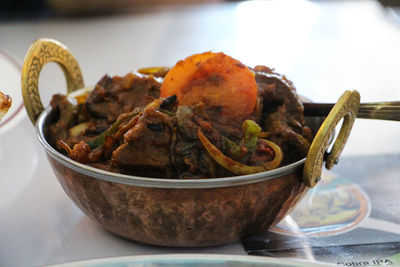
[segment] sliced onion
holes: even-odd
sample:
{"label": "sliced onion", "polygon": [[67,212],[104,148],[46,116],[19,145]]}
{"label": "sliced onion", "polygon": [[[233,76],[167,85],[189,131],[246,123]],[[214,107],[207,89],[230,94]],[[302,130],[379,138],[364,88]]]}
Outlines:
{"label": "sliced onion", "polygon": [[197,133],[200,141],[211,157],[220,165],[231,172],[237,175],[243,175],[252,174],[274,169],[274,168],[278,167],[283,157],[282,151],[277,145],[270,141],[263,139],[263,141],[267,143],[274,151],[275,156],[273,160],[258,166],[250,166],[243,164],[228,157],[223,154],[218,148],[213,145],[203,133],[200,128],[199,128]]}

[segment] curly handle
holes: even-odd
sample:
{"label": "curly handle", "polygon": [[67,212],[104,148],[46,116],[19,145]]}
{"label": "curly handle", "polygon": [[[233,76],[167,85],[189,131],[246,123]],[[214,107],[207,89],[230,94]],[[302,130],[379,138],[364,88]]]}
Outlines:
{"label": "curly handle", "polygon": [[40,96],[38,88],[39,78],[39,74],[46,63],[51,62],[55,62],[60,65],[65,75],[67,84],[67,92],[70,93],[80,88],[84,87],[83,77],[78,63],[66,46],[55,40],[49,39],[37,39],[30,47],[25,57],[22,69],[21,85],[24,104],[31,122],[34,124],[41,113],[44,109]]}
{"label": "curly handle", "polygon": [[[330,112],[318,131],[312,143],[308,153],[303,172],[303,180],[307,186],[314,187],[321,178],[323,161],[326,160],[325,167],[330,170],[337,162],[347,140],[349,135],[358,111],[360,103],[360,94],[356,91],[346,91],[339,99]],[[335,132],[335,127],[343,118],[343,122],[337,138],[330,152],[328,154],[327,152],[332,134]]]}

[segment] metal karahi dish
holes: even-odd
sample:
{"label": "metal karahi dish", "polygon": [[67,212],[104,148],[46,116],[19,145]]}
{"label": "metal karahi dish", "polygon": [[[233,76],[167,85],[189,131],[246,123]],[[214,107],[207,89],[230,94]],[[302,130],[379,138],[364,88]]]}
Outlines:
{"label": "metal karahi dish", "polygon": [[[306,157],[284,166],[275,169],[252,174],[219,178],[197,179],[179,179],[143,177],[107,171],[89,166],[72,159],[56,150],[49,142],[49,126],[55,118],[51,108],[44,109],[39,96],[38,85],[40,71],[47,62],[57,62],[62,68],[66,76],[68,93],[84,88],[83,79],[77,62],[65,46],[54,40],[46,39],[39,39],[32,44],[26,56],[22,72],[22,87],[25,106],[31,120],[35,123],[39,140],[45,150],[50,163],[60,183],[67,194],[84,213],[106,230],[131,240],[155,245],[187,247],[219,245],[237,241],[244,237],[263,231],[280,220],[291,210],[307,191],[308,187],[313,187],[319,180],[324,160],[328,169],[336,163],[349,134],[358,110],[360,98],[356,91],[346,91],[340,98],[323,123],[321,118],[310,119],[308,126],[316,133]],[[327,153],[328,146],[336,126],[343,118],[343,125],[331,150]]]}

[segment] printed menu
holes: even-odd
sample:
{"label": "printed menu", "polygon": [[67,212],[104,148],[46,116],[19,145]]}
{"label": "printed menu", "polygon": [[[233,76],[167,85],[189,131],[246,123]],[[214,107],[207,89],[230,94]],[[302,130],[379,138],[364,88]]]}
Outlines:
{"label": "printed menu", "polygon": [[376,156],[348,157],[342,158],[339,164],[330,171],[324,170],[321,181],[316,187],[311,189],[289,215],[266,232],[246,239],[242,241],[247,253],[251,255],[262,255],[276,257],[287,257],[319,261],[337,264],[339,266],[400,266],[400,155],[378,155]]}

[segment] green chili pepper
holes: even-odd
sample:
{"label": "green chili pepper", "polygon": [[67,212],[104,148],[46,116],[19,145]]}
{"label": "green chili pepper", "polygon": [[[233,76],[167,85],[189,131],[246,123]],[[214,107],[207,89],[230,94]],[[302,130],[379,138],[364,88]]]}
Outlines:
{"label": "green chili pepper", "polygon": [[248,153],[252,153],[255,149],[258,141],[258,138],[260,134],[262,129],[261,128],[258,124],[251,120],[246,120],[242,123],[242,127],[244,146],[248,149]]}
{"label": "green chili pepper", "polygon": [[223,149],[226,154],[230,157],[236,160],[240,160],[241,159],[243,155],[241,147],[237,144],[228,138],[224,136],[222,136],[222,138],[224,149]]}

